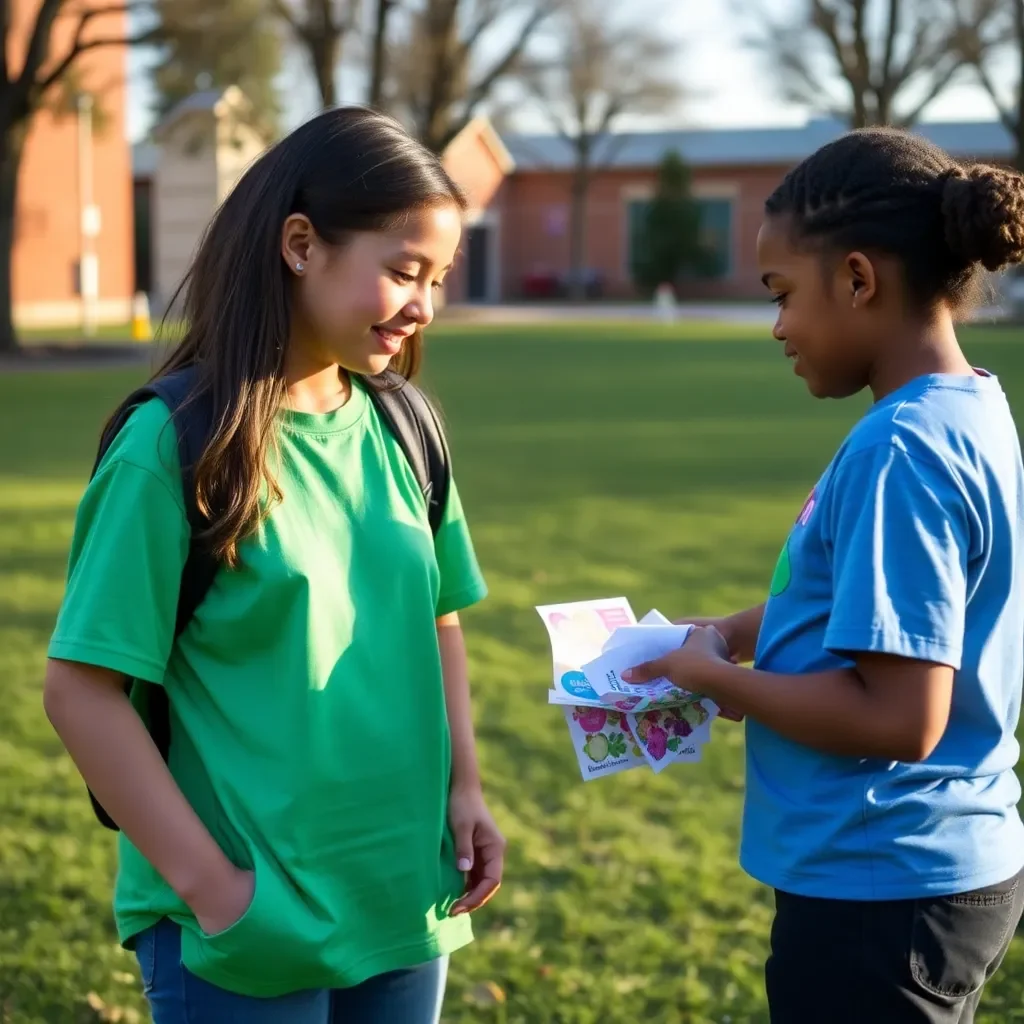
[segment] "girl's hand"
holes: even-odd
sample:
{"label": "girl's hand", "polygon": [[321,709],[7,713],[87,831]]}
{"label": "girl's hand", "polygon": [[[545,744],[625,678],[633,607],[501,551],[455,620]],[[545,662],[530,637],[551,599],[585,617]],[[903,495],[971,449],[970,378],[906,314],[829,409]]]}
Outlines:
{"label": "girl's hand", "polygon": [[231,865],[225,877],[208,886],[190,901],[190,906],[203,933],[207,936],[215,936],[236,924],[249,910],[254,894],[255,879],[252,872]]}
{"label": "girl's hand", "polygon": [[[738,660],[738,656],[729,643],[728,628],[730,617],[705,618],[693,617],[674,620],[676,625],[693,625],[697,627],[711,627],[725,639],[729,650],[729,657],[735,664]],[[719,716],[727,720],[737,722],[744,721],[744,714],[727,707],[719,706]]]}
{"label": "girl's hand", "polygon": [[728,645],[718,630],[712,626],[695,626],[688,636],[683,646],[656,660],[637,666],[623,674],[623,680],[633,684],[644,684],[660,678],[666,678],[678,687],[700,693],[703,689],[707,665],[731,661]]}
{"label": "girl's hand", "polygon": [[481,789],[477,784],[453,788],[449,798],[449,822],[454,838],[458,868],[468,875],[465,893],[453,906],[449,916],[455,916],[479,909],[495,895],[502,881],[505,840],[486,806]]}

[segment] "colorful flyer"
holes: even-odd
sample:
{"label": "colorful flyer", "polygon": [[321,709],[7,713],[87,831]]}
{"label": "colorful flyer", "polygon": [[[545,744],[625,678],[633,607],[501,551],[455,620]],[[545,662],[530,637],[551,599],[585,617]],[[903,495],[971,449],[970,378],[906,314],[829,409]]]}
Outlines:
{"label": "colorful flyer", "polygon": [[619,626],[635,624],[636,620],[627,598],[619,597],[602,600],[543,606],[536,608],[546,626],[551,643],[553,662],[553,689],[566,697],[595,701],[600,705],[600,699],[581,670],[582,665],[600,654],[605,643]]}
{"label": "colorful flyer", "polygon": [[673,625],[655,609],[638,622],[626,598],[617,598],[537,607],[551,640],[553,667],[552,687],[548,693],[549,703],[562,706],[583,781],[647,765],[657,774],[670,764],[700,761],[702,747],[710,738],[710,723],[719,711],[712,701],[661,680],[643,687],[624,683],[619,676],[626,669],[662,656],[684,644],[691,625]]}
{"label": "colorful flyer", "polygon": [[710,725],[719,710],[711,701],[704,699],[686,705],[648,711],[637,715],[628,716],[632,732],[647,762],[656,773],[677,762],[698,762],[701,757],[701,749],[710,737]]}
{"label": "colorful flyer", "polygon": [[574,708],[566,706],[564,712],[584,782],[605,775],[612,774],[645,764],[645,759],[630,730],[626,715],[605,708],[581,707]]}

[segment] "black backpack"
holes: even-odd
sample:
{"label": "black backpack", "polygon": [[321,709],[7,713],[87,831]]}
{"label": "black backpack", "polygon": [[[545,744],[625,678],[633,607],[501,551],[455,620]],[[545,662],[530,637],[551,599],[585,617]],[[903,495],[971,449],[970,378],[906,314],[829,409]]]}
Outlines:
{"label": "black backpack", "polygon": [[[171,412],[176,430],[185,507],[193,534],[181,579],[174,634],[176,639],[184,631],[209,589],[219,569],[219,563],[198,539],[204,524],[195,502],[194,471],[212,430],[210,405],[200,396],[193,399],[195,374],[189,366],[154,380],[131,394],[124,402],[102,436],[92,472],[94,476],[105,453],[136,408],[155,397],[161,399]],[[381,419],[399,443],[414,472],[426,501],[431,531],[436,535],[445,511],[451,475],[449,453],[440,419],[422,392],[398,375],[389,371],[367,382],[367,390]],[[142,718],[166,763],[170,745],[170,711],[165,688],[129,678],[124,688]],[[89,791],[92,806],[99,821],[114,832],[119,828]]]}

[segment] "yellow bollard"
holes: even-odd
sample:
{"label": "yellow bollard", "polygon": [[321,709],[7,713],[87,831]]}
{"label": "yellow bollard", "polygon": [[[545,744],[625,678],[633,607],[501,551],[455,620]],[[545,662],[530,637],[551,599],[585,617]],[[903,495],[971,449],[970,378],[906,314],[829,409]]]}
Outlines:
{"label": "yellow bollard", "polygon": [[144,342],[152,340],[152,329],[148,299],[146,293],[141,291],[136,293],[133,299],[132,308],[131,337],[133,341]]}

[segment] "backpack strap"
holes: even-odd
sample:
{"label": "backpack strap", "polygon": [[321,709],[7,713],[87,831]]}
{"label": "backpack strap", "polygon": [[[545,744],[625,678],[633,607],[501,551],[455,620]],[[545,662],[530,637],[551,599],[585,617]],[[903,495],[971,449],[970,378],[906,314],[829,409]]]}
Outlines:
{"label": "backpack strap", "polygon": [[175,639],[184,631],[211,586],[220,565],[200,538],[207,524],[196,504],[195,472],[212,431],[212,406],[207,395],[195,392],[195,374],[191,366],[157,379],[151,386],[152,391],[170,410],[176,430],[184,506],[191,533],[189,549],[182,575],[176,616]]}
{"label": "backpack strap", "polygon": [[[195,374],[191,368],[184,368],[151,382],[135,391],[124,401],[102,437],[93,469],[94,476],[110,446],[138,407],[157,397],[168,407],[175,428],[181,473],[183,502],[190,528],[190,544],[180,583],[174,635],[176,639],[186,628],[210,587],[219,568],[217,561],[199,539],[205,524],[195,502],[195,469],[211,431],[212,419],[210,402],[202,395],[197,395],[194,388]],[[165,688],[133,679],[126,679],[125,690],[142,716],[153,740],[164,760],[168,760],[170,743],[170,709]],[[102,824],[117,832],[117,826],[90,792],[94,812]]]}
{"label": "backpack strap", "polygon": [[374,379],[385,385],[377,388],[371,382],[367,389],[379,413],[400,445],[415,474],[427,505],[428,517],[432,533],[436,536],[444,517],[451,480],[450,454],[439,416],[422,391],[399,375],[389,370]]}

